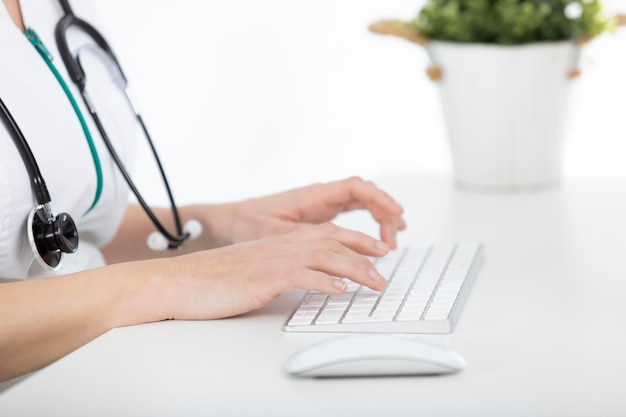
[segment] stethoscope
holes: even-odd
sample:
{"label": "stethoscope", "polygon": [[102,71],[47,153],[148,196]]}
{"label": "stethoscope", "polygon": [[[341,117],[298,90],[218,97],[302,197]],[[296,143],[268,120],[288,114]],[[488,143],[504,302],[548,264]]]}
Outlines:
{"label": "stethoscope", "polygon": [[37,204],[29,213],[27,220],[27,230],[28,238],[36,260],[44,267],[55,270],[61,266],[63,253],[73,253],[77,251],[79,240],[77,228],[71,216],[65,212],[56,216],[52,213],[50,195],[33,154],[21,130],[2,99],[0,97],[0,117],[12,138],[23,160],[29,175],[32,190],[36,200]]}
{"label": "stethoscope", "polygon": [[[155,147],[142,117],[132,99],[127,79],[114,53],[102,35],[91,25],[75,15],[68,0],[59,0],[64,14],[56,26],[55,35],[57,46],[70,77],[79,90],[86,106],[111,156],[134,195],[158,231],[150,234],[147,240],[148,247],[153,250],[178,249],[188,239],[193,239],[201,234],[202,227],[199,221],[193,219],[181,225],[180,217],[166,176]],[[72,54],[67,41],[67,31],[71,28],[76,28],[88,35],[106,55],[113,65],[116,80],[124,93],[145,135],[162,177],[169,200],[176,229],[174,233],[169,232],[158,219],[139,192],[114,148],[86,90],[86,76],[81,65],[79,57]],[[55,270],[60,268],[64,253],[75,253],[78,247],[78,231],[75,223],[69,214],[62,213],[55,217],[50,206],[51,198],[32,152],[18,125],[6,106],[0,98],[2,120],[12,137],[26,166],[37,205],[31,211],[27,219],[27,231],[29,242],[36,260],[45,268]]]}

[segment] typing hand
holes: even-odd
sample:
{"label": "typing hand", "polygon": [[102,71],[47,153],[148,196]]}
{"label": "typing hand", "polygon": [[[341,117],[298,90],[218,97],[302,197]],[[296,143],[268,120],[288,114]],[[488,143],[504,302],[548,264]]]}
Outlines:
{"label": "typing hand", "polygon": [[379,291],[386,287],[386,281],[365,256],[383,256],[390,250],[388,245],[362,233],[344,229],[329,223],[305,227],[292,232],[259,240],[246,242],[160,261],[160,273],[166,276],[158,293],[167,294],[162,303],[153,308],[168,308],[165,318],[188,319],[209,319],[226,317],[241,314],[264,306],[281,294],[296,288],[319,291],[332,294],[339,294],[345,291],[345,282],[334,277],[344,277]]}
{"label": "typing hand", "polygon": [[248,200],[234,206],[231,228],[233,242],[239,242],[289,232],[313,224],[318,224],[330,221],[340,213],[358,209],[367,209],[380,226],[380,238],[395,249],[397,232],[405,229],[406,225],[402,217],[403,208],[386,193],[379,189],[372,183],[357,177],[323,184],[317,184],[266,197]]}

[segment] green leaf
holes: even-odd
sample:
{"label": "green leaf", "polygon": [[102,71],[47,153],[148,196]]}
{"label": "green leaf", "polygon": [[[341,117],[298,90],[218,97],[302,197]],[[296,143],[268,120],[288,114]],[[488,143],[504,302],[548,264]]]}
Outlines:
{"label": "green leaf", "polygon": [[[429,0],[415,19],[409,23],[420,35],[433,39],[447,41],[469,43],[522,44],[532,42],[574,40],[596,36],[614,29],[615,19],[606,15],[601,0]],[[566,8],[573,3],[578,4],[574,8],[583,12],[573,18],[566,15]]]}

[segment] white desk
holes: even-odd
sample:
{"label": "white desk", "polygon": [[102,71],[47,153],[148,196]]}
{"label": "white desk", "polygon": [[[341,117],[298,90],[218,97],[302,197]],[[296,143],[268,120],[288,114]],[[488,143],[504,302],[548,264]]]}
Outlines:
{"label": "white desk", "polygon": [[[299,299],[300,292],[288,294],[261,311],[232,319],[201,322],[165,322],[113,330],[40,372],[0,386],[0,416],[240,416],[374,416],[407,415],[445,416],[597,416],[626,415],[626,338],[624,334],[626,311],[626,181],[570,180],[557,189],[525,194],[478,194],[456,190],[446,178],[410,175],[388,176],[378,182],[404,203],[410,228],[402,237],[402,243],[481,239],[486,245],[486,259],[454,334],[434,337],[458,350],[468,360],[467,370],[453,376],[328,380],[291,379],[282,372],[283,364],[292,353],[329,335],[284,333],[280,328]],[[359,215],[341,219],[344,224],[364,222],[365,217]]]}

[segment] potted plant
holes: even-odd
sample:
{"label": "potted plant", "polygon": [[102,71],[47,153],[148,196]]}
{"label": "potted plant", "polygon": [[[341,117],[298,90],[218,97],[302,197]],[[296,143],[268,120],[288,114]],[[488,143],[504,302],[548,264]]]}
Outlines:
{"label": "potted plant", "polygon": [[618,20],[605,14],[601,0],[428,0],[415,19],[408,21],[379,21],[370,26],[371,32],[398,36],[426,47],[431,63],[427,71],[430,78],[438,83],[445,122],[452,153],[456,180],[460,184],[476,188],[516,190],[540,187],[557,183],[561,175],[562,158],[571,83],[580,73],[578,68],[581,46],[599,34],[612,30]]}

